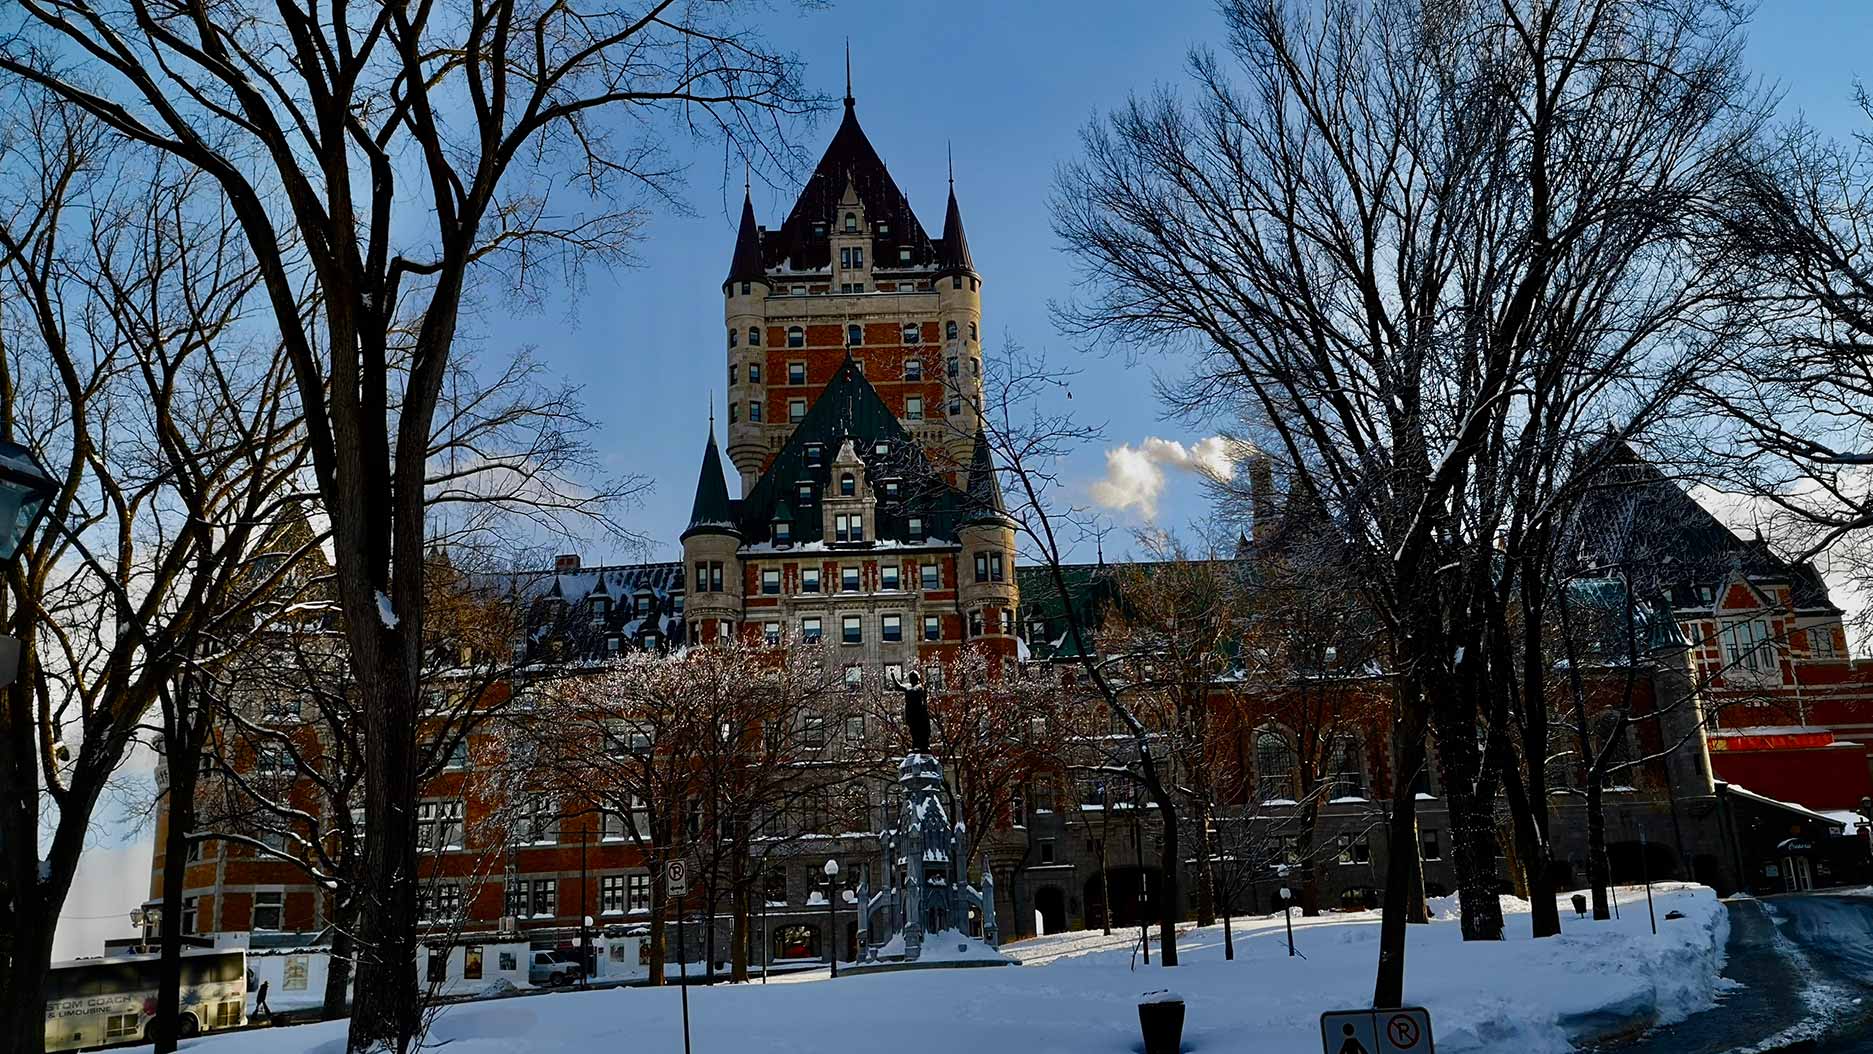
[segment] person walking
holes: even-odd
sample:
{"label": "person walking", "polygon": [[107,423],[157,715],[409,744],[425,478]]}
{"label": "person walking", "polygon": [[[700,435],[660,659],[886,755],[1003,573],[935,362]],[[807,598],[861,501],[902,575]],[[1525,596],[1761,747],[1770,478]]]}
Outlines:
{"label": "person walking", "polygon": [[257,988],[255,996],[254,1016],[264,1013],[270,1025],[272,1022],[272,1013],[266,1002],[270,981],[262,980]]}

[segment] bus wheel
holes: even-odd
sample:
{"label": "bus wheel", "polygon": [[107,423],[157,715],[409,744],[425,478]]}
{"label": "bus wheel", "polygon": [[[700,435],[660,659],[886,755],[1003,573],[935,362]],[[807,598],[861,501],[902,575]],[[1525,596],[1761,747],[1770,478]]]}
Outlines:
{"label": "bus wheel", "polygon": [[199,1030],[199,1021],[193,1013],[183,1013],[180,1018],[178,1025],[178,1036],[187,1038],[196,1036]]}

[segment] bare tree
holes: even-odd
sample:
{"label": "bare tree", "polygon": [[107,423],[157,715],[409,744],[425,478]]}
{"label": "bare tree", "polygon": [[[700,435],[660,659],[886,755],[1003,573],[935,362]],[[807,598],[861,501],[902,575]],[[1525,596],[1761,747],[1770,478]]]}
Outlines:
{"label": "bare tree", "polygon": [[[1059,312],[1071,329],[1148,347],[1195,346],[1199,373],[1179,401],[1186,410],[1233,397],[1248,409],[1300,495],[1341,530],[1389,644],[1397,697],[1390,844],[1406,844],[1416,832],[1411,784],[1423,763],[1426,731],[1436,728],[1467,938],[1498,937],[1502,919],[1489,879],[1495,768],[1475,733],[1482,658],[1471,599],[1482,540],[1465,532],[1467,506],[1491,437],[1526,420],[1522,391],[1538,373],[1603,350],[1596,341],[1549,342],[1580,319],[1579,300],[1621,296],[1619,283],[1681,239],[1683,213],[1751,128],[1736,106],[1742,91],[1734,13],[1685,2],[1613,3],[1609,0],[1421,5],[1232,0],[1224,5],[1231,50],[1192,55],[1193,103],[1167,92],[1135,100],[1085,134],[1085,158],[1061,174],[1055,225],[1088,274],[1088,296]],[[1400,1001],[1410,859],[1395,853],[1389,866],[1375,1005]]]}
{"label": "bare tree", "polygon": [[[497,0],[468,7],[380,5],[361,18],[346,5],[285,4],[263,11],[228,11],[205,2],[21,0],[0,32],[0,71],[43,87],[123,137],[159,150],[214,180],[259,273],[299,391],[318,489],[336,543],[335,591],[352,664],[377,673],[359,681],[366,718],[366,894],[351,1047],[407,1049],[420,1024],[414,974],[416,883],[414,836],[422,644],[427,457],[468,290],[492,274],[531,296],[553,275],[576,277],[585,261],[624,261],[644,211],[618,199],[637,191],[671,201],[673,174],[653,133],[634,138],[629,118],[670,114],[691,131],[722,135],[736,154],[766,162],[778,158],[777,120],[810,108],[791,58],[770,51],[738,23],[739,5],[651,0],[623,8]],[[302,310],[309,285],[317,311]]]}

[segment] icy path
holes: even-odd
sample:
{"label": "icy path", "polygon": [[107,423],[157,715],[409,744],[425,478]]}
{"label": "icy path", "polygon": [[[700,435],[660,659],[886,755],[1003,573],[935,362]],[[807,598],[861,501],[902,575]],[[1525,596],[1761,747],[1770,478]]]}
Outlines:
{"label": "icy path", "polygon": [[[696,1054],[803,1054],[847,1047],[887,1049],[894,1054],[1125,1054],[1139,1047],[1136,1000],[1145,991],[1171,987],[1189,1003],[1184,1050],[1200,1054],[1246,1051],[1309,1054],[1319,1050],[1318,1015],[1324,1009],[1364,1006],[1370,999],[1378,926],[1376,912],[1295,919],[1295,943],[1305,958],[1287,958],[1281,916],[1238,919],[1236,961],[1223,961],[1221,926],[1185,932],[1179,939],[1182,967],[1164,970],[1154,946],[1152,966],[1130,969],[1135,932],[1063,934],[1008,945],[1024,967],[906,972],[825,980],[824,973],[792,977],[785,983],[690,989],[691,1013]],[[1538,942],[1527,938],[1526,906],[1507,897],[1510,940],[1464,946],[1453,918],[1410,929],[1407,994],[1432,1011],[1438,1049],[1445,1054],[1479,1051],[1561,1054],[1571,1049],[1561,1021],[1607,1005],[1677,1019],[1711,1004],[1729,921],[1719,902],[1703,887],[1661,887],[1658,893],[1659,936],[1649,933],[1642,890],[1622,891],[1623,919],[1604,923],[1578,922],[1566,911],[1563,936]],[[463,1004],[443,1011],[429,1036],[452,1054],[569,1054],[608,1050],[681,1051],[678,993],[670,989],[619,989]],[[202,1039],[187,1046],[199,1054],[342,1054],[343,1022]],[[1663,921],[1673,908],[1687,917]]]}

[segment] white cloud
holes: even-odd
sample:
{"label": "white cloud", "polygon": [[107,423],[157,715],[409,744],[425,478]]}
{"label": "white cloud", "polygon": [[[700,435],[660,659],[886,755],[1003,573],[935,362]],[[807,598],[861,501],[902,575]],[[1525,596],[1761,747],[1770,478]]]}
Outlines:
{"label": "white cloud", "polygon": [[1239,442],[1217,434],[1188,444],[1155,436],[1148,437],[1136,446],[1126,443],[1106,451],[1106,475],[1090,487],[1091,498],[1100,506],[1115,511],[1133,509],[1146,519],[1156,516],[1158,502],[1167,483],[1166,468],[1172,468],[1212,478],[1227,479],[1233,476],[1235,466],[1242,458]]}

